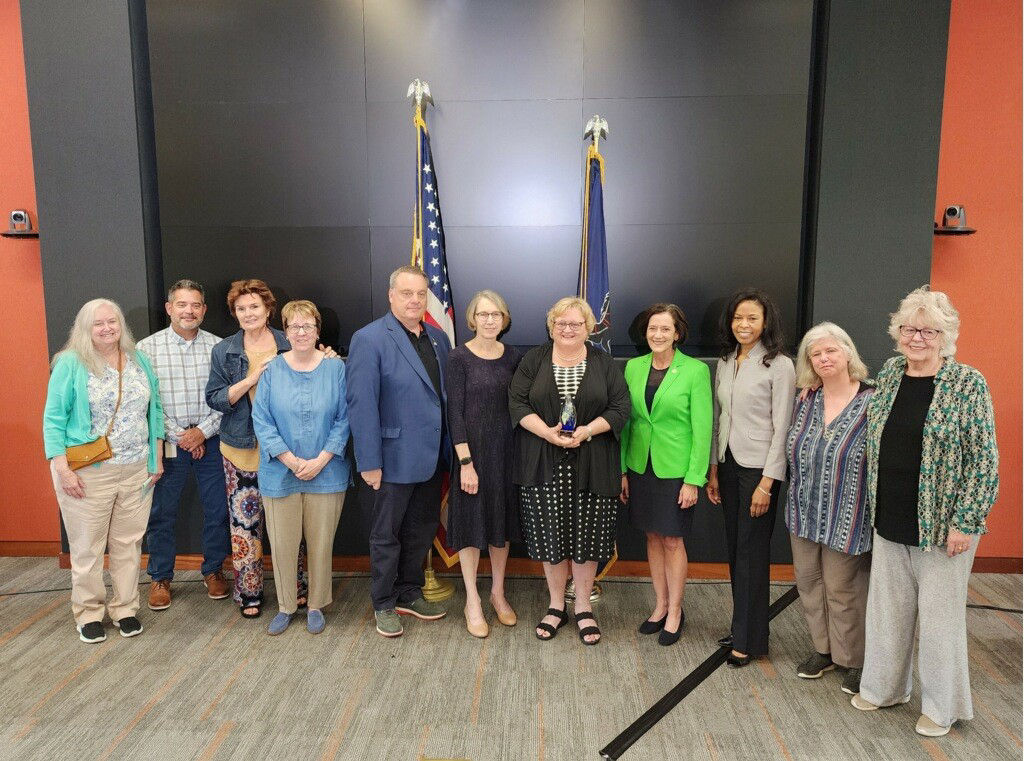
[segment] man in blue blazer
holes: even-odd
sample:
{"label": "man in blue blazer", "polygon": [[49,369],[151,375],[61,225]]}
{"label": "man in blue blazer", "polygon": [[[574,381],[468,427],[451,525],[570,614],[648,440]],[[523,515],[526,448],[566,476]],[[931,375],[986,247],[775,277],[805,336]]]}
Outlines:
{"label": "man in blue blazer", "polygon": [[378,633],[393,638],[404,633],[399,613],[426,620],[435,620],[447,614],[443,605],[426,601],[422,595],[424,560],[439,523],[442,475],[447,471],[451,446],[445,423],[444,371],[450,347],[447,336],[440,330],[423,322],[429,294],[427,276],[418,267],[402,266],[390,275],[388,296],[391,312],[354,333],[348,359],[347,401],[357,468],[364,481],[374,490],[370,535],[371,593]]}

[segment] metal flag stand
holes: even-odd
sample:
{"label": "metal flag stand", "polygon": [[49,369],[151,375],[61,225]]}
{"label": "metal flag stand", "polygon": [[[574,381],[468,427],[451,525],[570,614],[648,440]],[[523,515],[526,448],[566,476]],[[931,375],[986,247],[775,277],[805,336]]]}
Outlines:
{"label": "metal flag stand", "polygon": [[[584,181],[584,224],[586,226],[589,183],[590,159],[596,157],[601,163],[601,170],[603,179],[603,160],[598,150],[599,140],[608,138],[608,121],[598,114],[594,114],[587,122],[583,138],[591,139],[591,144],[588,148],[587,170]],[[606,576],[609,570],[618,558],[616,545],[612,556],[597,576],[590,595],[590,601],[594,602],[600,599],[602,595],[602,588],[598,582]],[[570,577],[566,582],[565,599],[569,602],[574,602],[576,598],[574,580]],[[585,262],[587,235],[586,229],[584,225],[583,242],[584,258]],[[581,262],[581,278],[586,264]]]}
{"label": "metal flag stand", "polygon": [[[450,598],[454,593],[454,586],[450,581],[438,579],[432,567],[433,552],[431,547],[427,552],[424,574],[424,584],[422,588],[423,598],[430,602],[439,602]],[[412,81],[408,87],[407,96],[413,99],[414,111],[414,126],[425,128],[423,113],[424,103],[433,104],[430,88],[428,83],[417,78]],[[422,249],[417,253],[416,246],[423,244],[414,234],[413,249],[413,258],[418,254],[422,257]],[[417,202],[417,215],[419,215],[419,203]],[[417,141],[417,153],[419,150],[419,141]],[[413,223],[417,223],[421,220],[417,219]]]}

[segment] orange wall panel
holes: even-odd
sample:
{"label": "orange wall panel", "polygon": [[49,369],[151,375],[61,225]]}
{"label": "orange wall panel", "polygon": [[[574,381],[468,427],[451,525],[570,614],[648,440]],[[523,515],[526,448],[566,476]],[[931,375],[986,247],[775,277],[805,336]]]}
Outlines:
{"label": "orange wall panel", "polygon": [[[0,278],[6,297],[0,300],[0,377],[4,386],[0,395],[0,439],[4,446],[4,467],[0,469],[0,541],[55,541],[59,539],[58,514],[42,443],[41,420],[48,374],[47,344],[39,240],[0,238]],[[28,209],[35,226],[37,221],[19,0],[0,0],[0,91],[3,95],[0,122],[0,228],[7,229],[10,209]]]}
{"label": "orange wall panel", "polygon": [[995,406],[1000,458],[1000,495],[988,521],[989,533],[982,539],[977,556],[1021,557],[1022,534],[1022,363],[1021,344],[1022,271],[1021,190],[1022,68],[1021,3],[1004,0],[952,0],[935,218],[940,222],[944,206],[957,204],[965,206],[968,225],[978,230],[971,236],[936,236],[933,250],[932,287],[947,292],[962,315],[957,359],[980,369],[990,384]]}

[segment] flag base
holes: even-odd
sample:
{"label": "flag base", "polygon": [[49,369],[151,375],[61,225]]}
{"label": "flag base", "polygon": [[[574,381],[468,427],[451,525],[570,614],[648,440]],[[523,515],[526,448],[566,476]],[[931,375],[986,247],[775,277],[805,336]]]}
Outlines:
{"label": "flag base", "polygon": [[[567,601],[572,602],[576,600],[574,580],[570,578],[566,583],[565,598]],[[593,586],[590,596],[590,602],[596,602],[602,597],[602,590],[599,584],[595,583]]]}
{"label": "flag base", "polygon": [[428,567],[425,571],[425,582],[422,588],[423,597],[429,602],[438,602],[446,600],[452,597],[454,593],[454,586],[451,582],[444,580],[439,580],[432,568]]}

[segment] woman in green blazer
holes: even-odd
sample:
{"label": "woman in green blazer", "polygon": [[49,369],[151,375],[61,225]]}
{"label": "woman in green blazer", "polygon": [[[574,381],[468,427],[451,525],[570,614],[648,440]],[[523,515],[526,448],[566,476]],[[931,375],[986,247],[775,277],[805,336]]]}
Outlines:
{"label": "woman in green blazer", "polygon": [[712,402],[710,373],[706,364],[683,354],[675,347],[687,338],[687,321],[681,309],[673,304],[659,303],[647,308],[638,321],[652,353],[629,360],[624,371],[633,410],[621,436],[622,478],[621,500],[628,504],[632,525],[646,533],[648,559],[657,602],[651,616],[638,627],[642,634],[659,633],[659,645],[671,645],[677,641],[685,620],[682,603],[688,561],[684,539],[689,535],[698,489],[706,484],[707,462],[710,455],[712,432]]}

